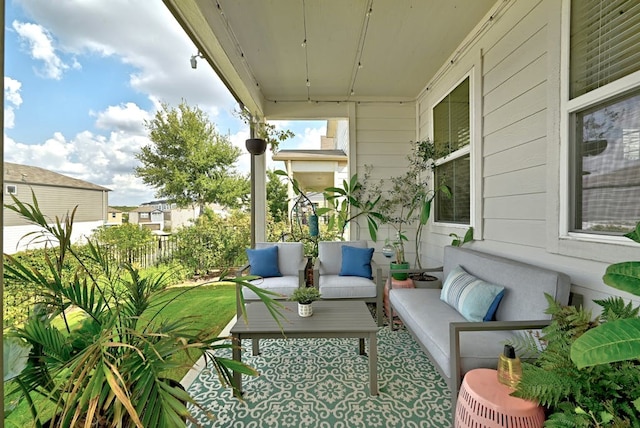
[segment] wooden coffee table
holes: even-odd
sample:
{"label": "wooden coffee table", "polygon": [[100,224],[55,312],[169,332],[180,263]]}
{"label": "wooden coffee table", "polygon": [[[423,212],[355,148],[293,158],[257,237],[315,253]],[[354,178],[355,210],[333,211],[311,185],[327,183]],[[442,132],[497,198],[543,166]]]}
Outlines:
{"label": "wooden coffee table", "polygon": [[[359,355],[366,355],[364,341],[368,338],[369,350],[369,386],[371,395],[378,395],[377,374],[377,340],[376,335],[378,328],[365,302],[359,301],[342,301],[322,300],[313,303],[313,316],[304,318],[297,315],[297,302],[282,302],[289,310],[283,312],[287,319],[282,321],[282,330],[277,324],[263,303],[255,302],[246,305],[248,324],[240,317],[230,331],[232,336],[236,341],[238,346],[233,348],[233,359],[241,362],[241,339],[252,339],[253,355],[257,355],[259,351],[259,339],[308,338],[359,338]],[[242,391],[241,373],[234,371],[233,381],[238,391]]]}

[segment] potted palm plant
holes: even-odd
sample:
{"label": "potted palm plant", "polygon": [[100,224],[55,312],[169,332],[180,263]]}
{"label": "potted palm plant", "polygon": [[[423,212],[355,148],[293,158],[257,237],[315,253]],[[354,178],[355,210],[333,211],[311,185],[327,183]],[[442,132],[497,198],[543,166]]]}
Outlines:
{"label": "potted palm plant", "polygon": [[321,295],[318,289],[314,287],[302,287],[295,289],[289,298],[289,300],[298,302],[298,312],[299,316],[304,317],[308,317],[312,315],[313,311],[312,302],[320,299]]}
{"label": "potted palm plant", "polygon": [[[188,320],[162,320],[160,315],[167,302],[152,309],[154,314],[145,316],[165,287],[166,273],[142,278],[138,269],[129,264],[118,264],[96,243],[89,239],[82,253],[71,241],[75,209],[63,220],[50,220],[42,213],[34,195],[32,204],[23,203],[13,196],[13,204],[5,206],[39,227],[39,232],[30,234],[29,238],[46,242],[51,251],[44,268],[31,265],[5,254],[5,278],[36,290],[40,304],[49,309],[43,316],[31,316],[24,325],[14,327],[8,335],[25,344],[29,351],[26,365],[14,375],[14,382],[31,403],[31,394],[38,394],[46,398],[53,408],[54,415],[48,426],[85,427],[129,426],[142,427],[167,427],[184,426],[186,419],[194,421],[185,404],[199,405],[188,393],[162,374],[168,369],[177,365],[172,357],[182,352],[203,354],[213,364],[224,384],[233,386],[231,370],[255,375],[253,368],[217,356],[214,351],[235,346],[210,330],[193,330]],[[252,288],[274,313],[279,313],[279,304],[270,298],[269,293],[254,286],[242,278],[222,279]],[[31,404],[36,427],[41,427],[44,416]],[[79,326],[73,326],[68,317],[71,310],[83,318]],[[69,270],[70,259],[74,260],[75,269]]]}
{"label": "potted palm plant", "polygon": [[[450,197],[451,193],[449,188],[444,182],[435,188],[431,188],[430,183],[435,155],[435,145],[428,139],[413,142],[411,152],[407,158],[408,166],[404,174],[388,179],[392,187],[384,192],[385,184],[384,180],[377,186],[374,194],[379,195],[381,199],[378,211],[383,214],[386,223],[394,229],[396,236],[394,243],[395,251],[395,260],[391,264],[391,270],[407,270],[410,266],[405,257],[405,243],[409,241],[407,234],[408,226],[412,224],[416,224],[416,231],[414,239],[415,251],[415,268],[422,269],[421,258],[422,232],[430,217],[431,207],[432,202],[438,191]],[[392,274],[393,278],[401,280],[407,279],[409,274]],[[436,280],[437,278],[431,276],[425,280]]]}

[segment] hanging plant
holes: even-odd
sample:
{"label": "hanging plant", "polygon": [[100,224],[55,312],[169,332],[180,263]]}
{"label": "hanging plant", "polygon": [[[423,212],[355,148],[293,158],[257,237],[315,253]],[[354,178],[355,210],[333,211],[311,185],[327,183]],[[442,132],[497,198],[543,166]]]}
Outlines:
{"label": "hanging plant", "polygon": [[253,128],[255,137],[247,139],[245,143],[248,151],[254,155],[258,155],[264,153],[268,144],[273,153],[277,153],[280,143],[296,136],[291,130],[285,130],[279,129],[274,125],[262,120],[257,120],[258,116],[253,114],[245,109],[234,111],[234,115],[238,117],[249,126]]}

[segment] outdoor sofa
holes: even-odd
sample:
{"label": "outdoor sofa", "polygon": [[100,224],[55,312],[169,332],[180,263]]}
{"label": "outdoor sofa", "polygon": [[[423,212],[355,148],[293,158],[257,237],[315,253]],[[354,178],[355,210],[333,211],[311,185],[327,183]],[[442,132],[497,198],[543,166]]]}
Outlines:
{"label": "outdoor sofa", "polygon": [[[444,250],[443,277],[443,289],[393,288],[389,291],[390,304],[409,331],[415,338],[448,383],[455,404],[463,374],[474,368],[496,368],[499,354],[503,351],[505,341],[513,337],[517,330],[539,329],[550,323],[550,316],[545,313],[548,303],[543,293],[551,294],[560,304],[569,304],[570,278],[565,274],[502,257],[464,248],[448,246]],[[455,308],[441,299],[441,294],[449,292],[444,298],[450,298],[455,292],[457,273],[468,283],[481,284],[492,290],[491,285],[497,286],[494,291],[504,287],[503,294],[495,312],[494,321],[470,321],[458,311],[467,313],[464,307]],[[464,300],[464,293],[460,292],[454,297]]]}

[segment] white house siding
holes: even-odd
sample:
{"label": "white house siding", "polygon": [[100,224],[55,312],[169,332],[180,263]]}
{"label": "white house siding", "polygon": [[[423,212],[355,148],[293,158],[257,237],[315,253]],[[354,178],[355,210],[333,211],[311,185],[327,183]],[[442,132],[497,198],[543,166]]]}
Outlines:
{"label": "white house siding", "polygon": [[[10,183],[17,186],[17,192],[16,196],[22,203],[32,203],[32,190],[37,198],[38,204],[43,213],[53,220],[56,216],[62,218],[71,213],[76,205],[75,221],[80,222],[101,220],[102,224],[106,221],[107,211],[107,191],[40,185],[33,185]],[[27,225],[26,221],[12,211],[4,209],[4,226]],[[11,197],[5,197],[5,203],[12,204]]]}
{"label": "white house siding", "polygon": [[[25,239],[21,239],[28,233],[41,230],[35,226],[24,225],[20,226],[4,227],[3,238],[3,252],[7,254],[12,254],[29,249],[44,248],[45,242],[31,242],[34,236],[30,236]],[[91,222],[75,222],[73,227],[72,238],[72,242],[77,243],[82,243],[86,237],[90,236],[93,231],[104,224],[102,221],[95,221]]]}
{"label": "white house siding", "polygon": [[[379,180],[404,174],[407,164],[407,157],[410,153],[411,143],[416,137],[415,103],[406,103],[390,102],[388,103],[361,103],[356,105],[355,112],[355,151],[352,144],[351,163],[355,152],[355,169],[361,181],[365,176],[366,165],[374,165],[371,174],[371,182],[376,184]],[[382,256],[381,252],[386,236],[394,237],[394,231],[387,225],[382,225],[379,230],[377,243],[370,241],[368,245],[376,247],[374,258],[379,264],[387,265],[390,261]],[[360,219],[356,227],[352,227],[351,234],[351,239],[370,239],[366,219]],[[413,260],[415,255],[411,248],[415,245],[411,242],[406,245],[406,260]],[[409,232],[408,236],[412,236],[414,232]]]}
{"label": "white house siding", "polygon": [[[17,186],[17,192],[16,196],[21,202],[32,204],[32,190],[36,197],[40,209],[53,223],[56,217],[63,221],[67,215],[70,215],[76,205],[72,238],[73,242],[81,240],[83,236],[89,236],[94,229],[105,224],[106,220],[108,203],[106,191],[43,185],[18,183],[10,183]],[[3,252],[11,254],[24,250],[29,240],[20,240],[26,233],[39,230],[14,212],[4,208],[4,228]],[[39,248],[45,245],[33,243],[28,248]],[[6,195],[5,203],[10,205],[14,202]]]}
{"label": "white house siding", "polygon": [[[586,306],[593,306],[592,300],[617,292],[603,284],[601,278],[608,263],[637,258],[625,245],[572,242],[574,253],[572,257],[560,254],[564,242],[559,237],[559,199],[569,197],[560,193],[561,147],[563,143],[560,128],[560,102],[562,2],[557,0],[514,0],[501,17],[451,65],[443,66],[444,74],[425,91],[418,100],[419,130],[421,136],[431,135],[430,110],[471,67],[481,78],[481,96],[478,139],[480,160],[474,163],[480,170],[481,183],[475,188],[481,190],[479,221],[473,224],[481,230],[481,239],[472,243],[471,247],[541,265],[567,273],[572,277],[573,291],[584,295]],[[441,261],[443,246],[451,243],[450,232],[460,233],[461,229],[431,224],[426,241],[426,249],[432,261]],[[619,293],[628,299],[634,297],[625,293]]]}

